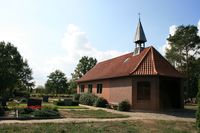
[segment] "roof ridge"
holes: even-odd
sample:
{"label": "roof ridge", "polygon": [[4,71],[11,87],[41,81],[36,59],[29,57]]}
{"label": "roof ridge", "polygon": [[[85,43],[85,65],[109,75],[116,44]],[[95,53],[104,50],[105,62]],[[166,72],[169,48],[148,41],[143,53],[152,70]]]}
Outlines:
{"label": "roof ridge", "polygon": [[134,70],[133,70],[129,73],[130,75],[136,71],[139,67],[142,62],[149,52],[152,46],[150,47],[149,47],[147,52],[145,54],[137,65]]}
{"label": "roof ridge", "polygon": [[154,51],[154,47],[151,47],[152,54],[152,58],[154,69],[154,71],[157,75],[158,73],[155,63]]}

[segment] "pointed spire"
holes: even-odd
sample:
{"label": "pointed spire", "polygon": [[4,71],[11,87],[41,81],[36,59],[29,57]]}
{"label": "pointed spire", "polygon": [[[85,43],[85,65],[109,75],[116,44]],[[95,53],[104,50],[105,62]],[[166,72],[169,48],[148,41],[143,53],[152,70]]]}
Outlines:
{"label": "pointed spire", "polygon": [[139,15],[139,20],[135,35],[135,40],[133,41],[137,44],[141,44],[146,42],[147,41],[145,36],[144,32],[140,19],[140,12]]}

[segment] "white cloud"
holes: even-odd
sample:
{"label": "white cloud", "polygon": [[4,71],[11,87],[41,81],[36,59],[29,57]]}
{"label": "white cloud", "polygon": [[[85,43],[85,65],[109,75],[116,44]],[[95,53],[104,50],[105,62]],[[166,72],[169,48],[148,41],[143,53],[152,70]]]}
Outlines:
{"label": "white cloud", "polygon": [[[92,45],[88,38],[86,33],[81,31],[78,26],[77,26],[73,24],[69,24],[63,37],[60,42],[60,45],[59,43],[54,45],[58,48],[54,50],[57,52],[53,54],[52,55],[48,49],[43,49],[47,47],[42,44],[42,47],[41,47],[40,40],[40,35],[38,35],[29,31],[24,31],[22,27],[18,26],[10,25],[4,25],[0,26],[0,41],[10,42],[16,46],[18,46],[17,47],[24,58],[28,59],[28,62],[33,71],[33,75],[35,82],[36,80],[36,85],[42,85],[46,82],[47,78],[48,75],[55,70],[58,69],[64,72],[67,76],[69,79],[71,76],[71,74],[74,70],[79,60],[82,56],[87,56],[96,58],[99,62],[108,59],[112,58],[125,53],[126,52],[120,52],[116,50],[109,50],[103,51],[99,50],[92,46]],[[41,48],[40,51],[44,51],[42,55],[38,55],[38,48]],[[43,42],[44,43],[45,39]]]}
{"label": "white cloud", "polygon": [[80,30],[76,25],[72,24],[71,24],[67,27],[67,31],[64,36],[61,43],[62,47],[66,50],[68,58],[68,60],[74,61],[74,59],[76,60],[81,58],[83,56],[88,56],[92,57],[97,58],[98,61],[102,61],[119,55],[124,53],[125,52],[121,52],[114,50],[100,51],[93,47],[89,41],[86,33],[81,31]]}
{"label": "white cloud", "polygon": [[46,80],[46,76],[51,72],[57,69],[63,70],[62,71],[66,74],[68,78],[71,78],[71,73],[75,71],[74,70],[79,60],[82,56],[87,56],[95,58],[99,61],[101,61],[115,57],[124,53],[125,52],[121,52],[114,50],[100,51],[93,47],[88,38],[86,33],[81,31],[77,26],[73,24],[69,24],[66,32],[61,40],[61,48],[65,50],[63,55],[59,55],[55,57],[51,57],[40,65],[39,66],[35,64],[34,67],[35,75],[37,84],[43,84]]}
{"label": "white cloud", "polygon": [[177,29],[177,26],[175,25],[173,25],[169,27],[169,34],[173,36],[175,33]]}
{"label": "white cloud", "polygon": [[[166,43],[159,48],[159,50],[163,56],[164,54],[165,56],[166,50],[167,47],[169,50],[170,46],[169,43],[166,39]],[[169,27],[169,35],[173,36],[175,33],[177,29],[177,26],[175,25],[173,25]],[[169,37],[169,36],[168,35],[168,37]]]}

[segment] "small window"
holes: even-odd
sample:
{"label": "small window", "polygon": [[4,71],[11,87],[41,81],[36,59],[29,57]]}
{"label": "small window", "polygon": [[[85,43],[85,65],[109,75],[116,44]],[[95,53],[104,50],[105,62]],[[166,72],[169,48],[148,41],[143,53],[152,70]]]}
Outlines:
{"label": "small window", "polygon": [[102,84],[97,84],[97,94],[101,94],[102,92]]}
{"label": "small window", "polygon": [[84,87],[85,89],[84,85],[80,85],[80,92],[83,93],[84,91]]}
{"label": "small window", "polygon": [[93,89],[92,84],[88,84],[88,92],[91,93],[92,93],[92,87]]}
{"label": "small window", "polygon": [[150,100],[150,91],[151,85],[150,87],[150,82],[146,81],[141,81],[143,82],[138,82],[137,85],[137,100]]}

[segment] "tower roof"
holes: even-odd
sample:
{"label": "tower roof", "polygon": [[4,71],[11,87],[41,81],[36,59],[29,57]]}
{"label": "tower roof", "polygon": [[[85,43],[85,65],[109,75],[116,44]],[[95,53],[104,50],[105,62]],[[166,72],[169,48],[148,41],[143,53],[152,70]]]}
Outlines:
{"label": "tower roof", "polygon": [[135,35],[135,39],[134,42],[139,44],[144,43],[147,41],[145,35],[141,22],[139,17],[139,20]]}

